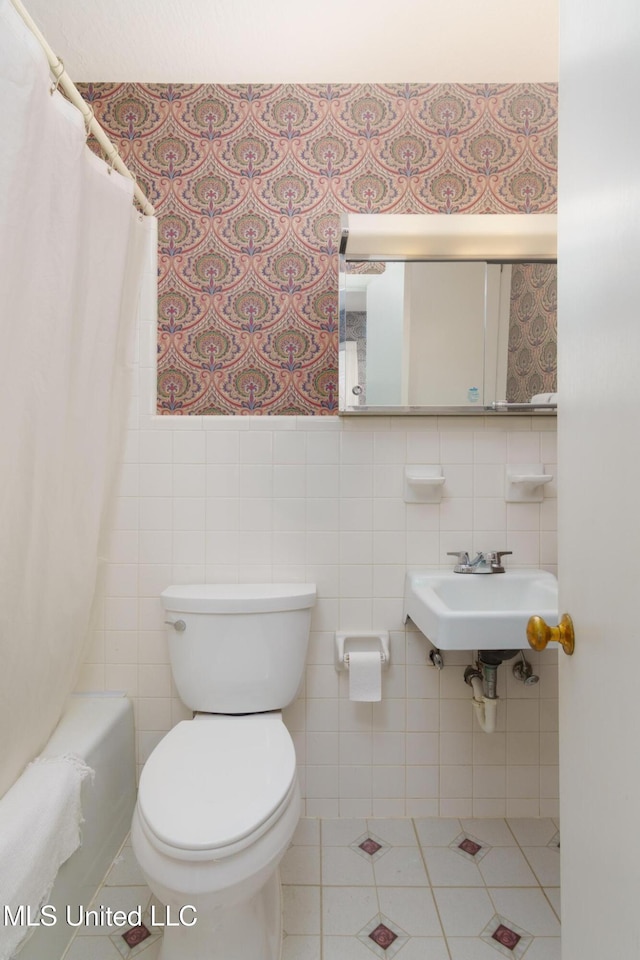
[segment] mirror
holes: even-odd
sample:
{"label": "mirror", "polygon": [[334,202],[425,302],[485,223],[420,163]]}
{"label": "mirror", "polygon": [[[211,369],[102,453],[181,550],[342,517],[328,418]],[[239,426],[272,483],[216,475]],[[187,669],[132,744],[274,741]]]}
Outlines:
{"label": "mirror", "polygon": [[363,261],[349,263],[344,275],[344,337],[340,346],[345,373],[345,403],[352,406],[488,406],[501,401],[517,405],[557,392],[556,343],[556,264],[527,263]]}
{"label": "mirror", "polygon": [[[349,251],[350,230],[341,260],[340,293],[340,413],[454,413],[520,412],[554,415],[557,401],[555,217],[446,216],[446,224],[437,224],[440,216],[391,217],[384,219],[382,236],[354,240],[355,254]],[[387,221],[408,220],[415,235],[418,220],[429,230],[427,249],[419,249],[415,237],[402,238],[400,227]],[[526,237],[530,224],[522,225],[522,234],[514,234],[514,221],[535,221],[536,238]],[[486,232],[504,226],[496,221],[508,221],[509,235],[497,240]],[[456,220],[463,221],[466,233],[461,240],[455,236]],[[397,254],[404,244],[412,252],[405,258]],[[381,256],[370,252],[376,243],[385,250]],[[389,240],[389,229],[397,231],[393,244]],[[476,228],[479,236],[469,238]]]}

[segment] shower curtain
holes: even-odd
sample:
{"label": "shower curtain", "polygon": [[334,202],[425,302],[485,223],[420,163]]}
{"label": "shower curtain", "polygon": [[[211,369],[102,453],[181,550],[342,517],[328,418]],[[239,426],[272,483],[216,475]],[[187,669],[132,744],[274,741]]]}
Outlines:
{"label": "shower curtain", "polygon": [[111,170],[86,147],[83,117],[56,91],[52,95],[48,64],[41,48],[8,0],[0,0],[0,115],[4,129],[0,149],[0,495],[0,796],[44,745],[57,722],[81,664],[97,574],[99,540],[124,433],[127,408],[127,357],[131,357],[142,261],[156,221],[136,213],[132,205],[133,183]]}

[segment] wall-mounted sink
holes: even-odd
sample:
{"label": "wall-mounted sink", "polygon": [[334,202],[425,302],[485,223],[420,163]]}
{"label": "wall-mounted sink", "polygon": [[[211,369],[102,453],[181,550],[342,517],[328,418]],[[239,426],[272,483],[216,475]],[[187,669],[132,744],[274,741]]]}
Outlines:
{"label": "wall-mounted sink", "polygon": [[408,570],[405,580],[404,609],[403,618],[409,617],[435,647],[445,650],[478,650],[527,648],[526,626],[530,616],[539,615],[549,623],[558,623],[558,594],[556,577],[549,572],[533,568],[512,568],[501,574],[457,574],[450,571]]}

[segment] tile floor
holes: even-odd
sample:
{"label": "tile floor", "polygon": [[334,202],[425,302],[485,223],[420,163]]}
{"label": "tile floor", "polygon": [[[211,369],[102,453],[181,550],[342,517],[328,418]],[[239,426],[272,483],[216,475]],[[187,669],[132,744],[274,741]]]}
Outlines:
{"label": "tile floor", "polygon": [[[499,955],[517,960],[560,960],[559,885],[559,835],[557,822],[551,819],[469,820],[436,819],[302,820],[281,865],[285,935],[282,960],[390,960],[498,960]],[[63,960],[117,960],[124,957],[156,960],[161,933],[149,923],[150,894],[141,877],[129,845],[125,844],[94,899],[94,904],[126,910],[144,904],[148,926],[126,930],[81,928]]]}

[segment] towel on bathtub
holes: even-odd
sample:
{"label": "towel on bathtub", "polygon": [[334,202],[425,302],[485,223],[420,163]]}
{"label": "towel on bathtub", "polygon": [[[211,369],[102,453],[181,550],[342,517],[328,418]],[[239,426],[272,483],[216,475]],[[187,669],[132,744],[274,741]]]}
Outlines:
{"label": "towel on bathtub", "polygon": [[[80,827],[82,816],[80,796],[82,781],[94,772],[78,757],[71,754],[54,757],[40,757],[31,763],[0,801],[0,911],[0,960],[10,960],[21,941],[34,929],[27,926],[28,910],[32,921],[36,920],[39,908],[49,895],[59,868],[81,844]],[[14,925],[16,917],[23,922]],[[10,908],[10,918],[5,908]]]}

